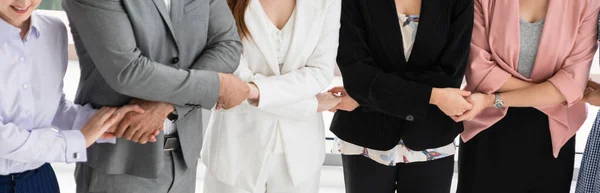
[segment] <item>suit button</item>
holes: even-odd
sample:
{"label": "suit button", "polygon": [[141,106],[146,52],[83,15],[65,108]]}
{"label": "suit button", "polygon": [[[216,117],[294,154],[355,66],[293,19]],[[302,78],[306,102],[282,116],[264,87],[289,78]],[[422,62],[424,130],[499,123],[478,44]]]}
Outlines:
{"label": "suit button", "polygon": [[408,121],[414,121],[414,117],[412,115],[408,115],[408,117],[407,115],[405,119]]}
{"label": "suit button", "polygon": [[172,59],[171,63],[174,64],[178,63],[179,62],[179,58],[177,57],[176,57]]}

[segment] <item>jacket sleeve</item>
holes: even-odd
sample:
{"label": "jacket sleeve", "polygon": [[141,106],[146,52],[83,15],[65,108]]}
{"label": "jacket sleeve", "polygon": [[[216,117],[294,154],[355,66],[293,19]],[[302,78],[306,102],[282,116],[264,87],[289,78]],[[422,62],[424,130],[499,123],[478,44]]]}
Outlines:
{"label": "jacket sleeve", "polygon": [[[317,112],[318,102],[315,96],[313,96],[301,101],[295,103],[284,105],[258,108],[261,110],[275,115],[286,117],[286,118],[302,120],[306,117],[313,115]],[[233,73],[243,81],[248,82],[252,82],[256,79],[267,78],[262,74],[258,73],[254,73],[248,66],[247,62],[242,55],[238,69]]]}
{"label": "jacket sleeve", "polygon": [[70,20],[74,39],[84,46],[95,66],[111,88],[122,94],[141,99],[166,102],[181,106],[191,106],[213,107],[219,97],[219,80],[216,72],[204,70],[190,70],[176,69],[166,65],[160,64],[142,55],[137,46],[136,39],[127,12],[120,1],[98,0],[64,0],[63,6]]}
{"label": "jacket sleeve", "polygon": [[[205,70],[226,73],[233,73],[238,67],[240,56],[239,56],[242,51],[242,47],[233,16],[225,1],[217,0],[212,0],[210,3],[211,8],[210,8],[208,29],[207,38],[208,36],[207,45],[203,52],[191,67],[191,69],[200,70]],[[188,114],[192,110],[196,109],[198,107],[188,106],[182,106],[176,105],[175,108],[180,117]],[[214,106],[200,106],[205,109],[210,109]]]}
{"label": "jacket sleeve", "polygon": [[365,39],[365,24],[363,20],[361,6],[357,0],[342,0],[342,6],[340,40],[340,44],[337,59],[340,70],[344,78],[343,81],[346,89],[350,96],[356,100],[363,108],[373,109],[379,112],[404,119],[409,115],[415,116],[413,118],[423,120],[426,118],[432,87],[427,85],[404,79],[395,74],[383,72],[380,68],[377,67]]}
{"label": "jacket sleeve", "polygon": [[229,8],[225,1],[219,0],[211,0],[210,5],[209,21],[208,26],[207,41],[207,45],[198,59],[194,63],[191,68],[199,70],[207,70],[225,73],[233,73],[238,67],[242,47],[236,26],[235,21]]}
{"label": "jacket sleeve", "polygon": [[562,93],[566,100],[565,105],[570,106],[578,103],[583,97],[583,91],[585,90],[589,76],[590,68],[597,49],[598,25],[598,15],[599,3],[596,1],[589,1],[594,3],[586,8],[587,12],[584,12],[583,21],[579,27],[574,45],[568,57],[564,61],[561,69],[548,80],[551,83]]}

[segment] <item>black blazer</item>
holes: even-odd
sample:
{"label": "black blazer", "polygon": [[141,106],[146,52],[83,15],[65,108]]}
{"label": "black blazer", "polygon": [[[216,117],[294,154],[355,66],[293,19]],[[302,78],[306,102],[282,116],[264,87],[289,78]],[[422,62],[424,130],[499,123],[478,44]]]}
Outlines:
{"label": "black blazer", "polygon": [[341,139],[354,144],[378,150],[389,150],[396,146],[401,138],[407,147],[418,151],[450,144],[463,129],[462,123],[456,123],[436,106],[429,103],[432,88],[460,88],[468,59],[474,16],[473,0],[422,0],[419,24],[414,46],[408,62],[405,60],[400,28],[394,0],[343,0],[342,9],[340,39],[337,61],[343,77],[344,86],[351,97],[353,97],[361,106],[352,112],[338,111],[332,120],[331,131]]}

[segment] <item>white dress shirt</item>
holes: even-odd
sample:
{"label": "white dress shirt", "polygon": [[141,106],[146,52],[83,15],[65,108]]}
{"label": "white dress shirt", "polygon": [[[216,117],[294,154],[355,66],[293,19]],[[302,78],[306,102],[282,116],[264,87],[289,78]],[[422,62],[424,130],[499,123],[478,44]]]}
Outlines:
{"label": "white dress shirt", "polygon": [[38,168],[47,162],[82,162],[87,161],[85,138],[79,130],[96,111],[87,105],[83,107],[66,100],[63,91],[63,80],[67,67],[67,31],[63,23],[58,19],[39,15],[34,12],[31,19],[31,27],[25,38],[21,39],[20,34],[21,30],[0,19],[0,73],[0,175],[5,175],[22,172]]}

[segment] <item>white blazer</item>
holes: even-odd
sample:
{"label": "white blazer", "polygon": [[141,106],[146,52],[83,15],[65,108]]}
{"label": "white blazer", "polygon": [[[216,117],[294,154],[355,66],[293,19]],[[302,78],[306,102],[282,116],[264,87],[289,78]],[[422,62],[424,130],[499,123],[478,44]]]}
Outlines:
{"label": "white blazer", "polygon": [[207,130],[201,155],[209,173],[226,184],[252,191],[255,188],[259,173],[272,150],[275,140],[263,140],[272,139],[279,127],[288,167],[287,169],[294,184],[299,184],[321,167],[325,157],[324,138],[324,126],[322,114],[317,112],[318,102],[315,96],[325,90],[330,84],[333,77],[338,47],[341,9],[341,0],[296,0],[294,32],[288,53],[281,70],[277,61],[277,53],[267,36],[268,23],[263,20],[264,15],[259,0],[252,0],[246,12],[245,19],[251,37],[243,40],[243,57],[235,74],[243,80],[249,82],[254,82],[260,90],[260,101],[257,107],[246,103],[227,111],[213,111]]}

